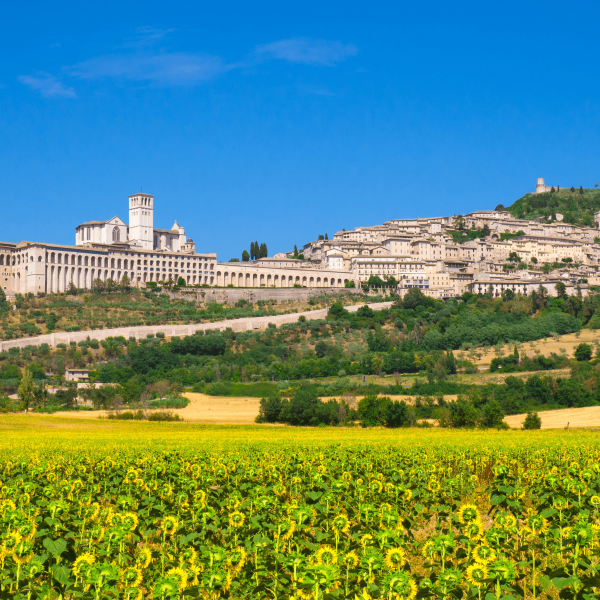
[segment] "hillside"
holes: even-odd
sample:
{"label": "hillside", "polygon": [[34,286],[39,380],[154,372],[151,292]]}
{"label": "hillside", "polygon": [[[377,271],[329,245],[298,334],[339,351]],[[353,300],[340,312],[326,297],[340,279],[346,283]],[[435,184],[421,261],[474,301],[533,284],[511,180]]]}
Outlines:
{"label": "hillside", "polygon": [[562,214],[564,222],[580,226],[594,227],[594,213],[600,210],[600,189],[573,188],[567,189],[561,189],[559,191],[536,194],[529,193],[518,199],[510,206],[502,207],[511,213],[513,217],[521,219],[533,219],[543,217],[549,221],[555,219],[557,213]]}
{"label": "hillside", "polygon": [[157,293],[153,288],[139,289],[133,288],[127,291],[78,293],[74,295],[64,293],[45,296],[17,295],[15,303],[16,309],[12,311],[9,303],[3,299],[3,294],[0,288],[0,340],[7,340],[31,337],[54,332],[69,332],[127,327],[215,322],[229,319],[268,316],[284,313],[300,312],[309,308],[323,308],[335,300],[348,303],[353,301],[345,297],[315,297],[308,300],[278,302],[274,300],[259,300],[254,303],[241,300],[232,305],[213,303],[198,306],[193,299],[171,298],[166,294]]}

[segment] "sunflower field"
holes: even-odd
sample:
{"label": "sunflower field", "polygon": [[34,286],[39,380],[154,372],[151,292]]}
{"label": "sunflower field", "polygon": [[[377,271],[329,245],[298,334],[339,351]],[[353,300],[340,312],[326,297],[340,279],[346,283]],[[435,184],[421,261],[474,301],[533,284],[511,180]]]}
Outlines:
{"label": "sunflower field", "polygon": [[114,423],[79,428],[74,424],[40,430],[13,416],[2,427],[0,470],[0,598],[162,599],[368,599],[411,600],[415,598],[459,599],[576,598],[587,600],[600,597],[600,442],[593,432],[468,432],[356,430],[197,426],[188,424]]}

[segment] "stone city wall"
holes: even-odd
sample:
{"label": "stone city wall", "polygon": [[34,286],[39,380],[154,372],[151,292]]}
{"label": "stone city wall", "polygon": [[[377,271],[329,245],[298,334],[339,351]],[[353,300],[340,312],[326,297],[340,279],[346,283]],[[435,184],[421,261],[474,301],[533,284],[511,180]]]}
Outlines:
{"label": "stone city wall", "polygon": [[[54,347],[58,344],[84,341],[89,338],[101,341],[109,337],[115,337],[122,336],[126,338],[133,337],[137,339],[146,338],[148,334],[164,333],[166,337],[194,335],[199,330],[223,330],[230,328],[234,331],[239,332],[266,329],[270,322],[278,326],[288,323],[296,322],[300,316],[305,316],[307,320],[325,319],[329,308],[305,312],[261,317],[226,320],[217,322],[186,325],[171,325],[145,326],[105,329],[76,332],[59,332],[33,337],[14,340],[0,341],[0,351],[5,351],[14,347],[22,348],[30,345],[38,346],[44,343]],[[391,307],[392,301],[368,304],[374,310]],[[362,305],[347,306],[347,311],[354,312]]]}
{"label": "stone city wall", "polygon": [[367,295],[361,289],[343,288],[264,288],[224,288],[219,289],[197,288],[184,288],[176,292],[163,291],[162,294],[167,294],[172,298],[179,298],[188,300],[195,299],[198,304],[204,304],[208,303],[233,304],[241,299],[254,303],[260,300],[293,301],[304,301],[314,297],[329,295]]}

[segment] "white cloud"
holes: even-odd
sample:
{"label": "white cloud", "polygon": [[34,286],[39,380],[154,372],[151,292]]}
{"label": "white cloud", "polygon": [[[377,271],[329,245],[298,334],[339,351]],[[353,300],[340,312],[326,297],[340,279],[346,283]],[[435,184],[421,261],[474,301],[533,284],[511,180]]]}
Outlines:
{"label": "white cloud", "polygon": [[336,41],[318,40],[303,38],[294,38],[257,46],[256,50],[258,54],[270,57],[276,59],[282,59],[294,62],[310,65],[315,65],[332,66],[337,63],[345,60],[349,57],[357,54],[358,50],[353,44],[345,44]]}
{"label": "white cloud", "polygon": [[180,53],[163,53],[165,54],[108,55],[88,60],[80,63],[71,68],[72,75],[85,79],[114,78],[133,81],[144,81],[160,85],[184,85],[193,84],[210,79],[230,68],[218,57],[202,54]]}
{"label": "white cloud", "polygon": [[75,91],[71,88],[67,87],[52,75],[41,71],[34,76],[22,76],[18,77],[18,81],[40,92],[43,97],[56,97],[75,98],[77,97]]}
{"label": "white cloud", "polygon": [[127,40],[121,47],[135,47],[140,48],[146,46],[150,46],[173,31],[173,29],[169,29],[165,30],[161,29],[157,29],[149,26],[142,26],[134,29],[134,35]]}

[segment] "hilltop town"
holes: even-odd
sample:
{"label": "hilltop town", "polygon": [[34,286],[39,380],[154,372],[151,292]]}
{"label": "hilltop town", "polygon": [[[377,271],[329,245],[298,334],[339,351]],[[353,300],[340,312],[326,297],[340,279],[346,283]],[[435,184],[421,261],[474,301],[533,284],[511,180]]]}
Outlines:
{"label": "hilltop town", "polygon": [[301,287],[314,288],[385,287],[402,295],[415,286],[434,298],[456,297],[466,292],[500,295],[506,290],[527,295],[542,285],[551,296],[556,294],[556,283],[563,282],[567,293],[587,296],[589,286],[599,285],[600,239],[598,229],[600,218],[600,191],[546,186],[540,177],[534,193],[526,195],[509,208],[497,206],[495,210],[481,210],[462,215],[410,219],[396,218],[379,225],[358,227],[307,243],[301,249],[241,262],[218,262],[216,252],[197,253],[195,244],[176,220],[171,229],[156,229],[153,221],[154,197],[143,192],[129,196],[129,225],[118,217],[103,221],[89,221],[77,226],[74,246],[24,241],[18,243],[0,242],[0,284],[6,295],[52,293],[103,286],[109,288],[123,282],[140,287],[168,282],[181,286],[270,288]]}

